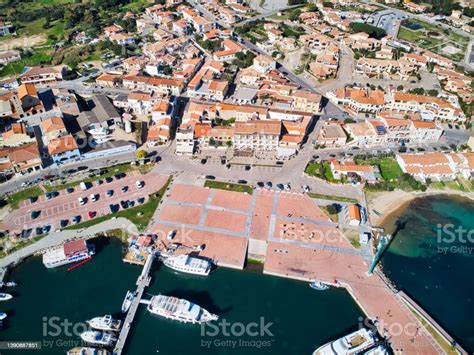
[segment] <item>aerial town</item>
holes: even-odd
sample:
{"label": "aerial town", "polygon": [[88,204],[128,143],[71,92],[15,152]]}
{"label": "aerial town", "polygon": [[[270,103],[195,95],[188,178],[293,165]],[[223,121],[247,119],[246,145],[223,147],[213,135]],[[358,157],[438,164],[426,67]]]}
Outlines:
{"label": "aerial town", "polygon": [[[473,265],[474,195],[474,8],[469,0],[360,0],[160,0],[32,1],[7,0],[0,7],[0,328],[8,352],[33,347],[43,354],[244,354],[466,354],[474,352],[472,319],[468,317],[474,284],[463,275]],[[54,315],[87,327],[71,336],[66,330],[50,344],[45,329]],[[83,309],[70,283],[82,284],[92,313]],[[247,330],[260,318],[272,323],[266,337]],[[227,336],[222,326],[227,323],[247,329]],[[290,303],[298,303],[304,316],[295,319]],[[110,290],[107,302],[99,296],[103,289]],[[249,309],[240,309],[240,298],[245,298]],[[49,290],[36,299],[37,287]],[[109,273],[110,280],[99,280],[98,274]],[[270,306],[264,296],[267,291],[274,298]],[[438,309],[438,303],[448,303],[451,309]],[[205,334],[214,328],[219,339]],[[181,336],[189,337],[188,343],[179,345]],[[462,283],[456,287],[446,286],[456,280]],[[31,308],[41,302],[44,309]]]}

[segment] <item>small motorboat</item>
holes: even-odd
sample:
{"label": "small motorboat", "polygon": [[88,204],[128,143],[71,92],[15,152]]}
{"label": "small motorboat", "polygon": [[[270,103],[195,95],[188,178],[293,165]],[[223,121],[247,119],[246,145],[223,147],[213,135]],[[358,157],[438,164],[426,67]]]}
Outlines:
{"label": "small motorboat", "polygon": [[17,286],[17,283],[12,281],[8,282],[7,282],[3,284],[3,286],[8,287],[13,287]]}
{"label": "small motorboat", "polygon": [[326,284],[320,281],[314,281],[309,284],[310,287],[316,290],[321,290],[321,291],[329,289],[329,286]]}
{"label": "small motorboat", "polygon": [[0,321],[2,321],[7,318],[7,314],[3,312],[0,312]]}
{"label": "small motorboat", "polygon": [[5,293],[0,293],[0,301],[6,301],[12,299],[13,297],[12,295]]}
{"label": "small motorboat", "polygon": [[132,302],[136,295],[136,292],[128,291],[123,302],[122,307],[121,309],[122,313],[127,313],[132,303]]}

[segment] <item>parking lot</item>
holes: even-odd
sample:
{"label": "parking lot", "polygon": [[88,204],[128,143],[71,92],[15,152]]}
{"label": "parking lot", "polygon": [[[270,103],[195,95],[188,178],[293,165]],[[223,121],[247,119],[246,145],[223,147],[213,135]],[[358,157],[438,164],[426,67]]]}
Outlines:
{"label": "parking lot", "polygon": [[370,18],[373,19],[373,25],[380,28],[384,29],[388,35],[390,35],[396,38],[399,28],[401,21],[409,17],[408,16],[399,11],[393,10],[383,10],[372,15]]}
{"label": "parking lot", "polygon": [[[103,180],[100,184],[96,181],[85,190],[78,186],[71,189],[61,191],[47,199],[46,194],[35,199],[22,201],[18,209],[14,210],[4,219],[2,227],[12,233],[19,233],[23,230],[30,230],[34,234],[40,234],[82,222],[111,213],[112,209],[116,212],[145,202],[150,194],[157,191],[163,187],[169,177],[155,173],[150,173],[143,175],[136,171],[132,171],[119,178],[113,177],[110,182]],[[137,185],[137,181],[143,182],[141,189]]]}

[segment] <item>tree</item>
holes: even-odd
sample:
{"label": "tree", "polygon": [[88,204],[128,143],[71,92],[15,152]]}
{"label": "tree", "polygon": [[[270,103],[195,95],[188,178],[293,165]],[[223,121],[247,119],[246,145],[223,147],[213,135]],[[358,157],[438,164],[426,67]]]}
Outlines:
{"label": "tree", "polygon": [[142,160],[146,158],[147,156],[147,152],[143,150],[138,150],[136,153],[136,158],[140,160]]}
{"label": "tree", "polygon": [[326,207],[327,212],[331,215],[334,215],[338,213],[338,206],[335,204],[331,204]]}

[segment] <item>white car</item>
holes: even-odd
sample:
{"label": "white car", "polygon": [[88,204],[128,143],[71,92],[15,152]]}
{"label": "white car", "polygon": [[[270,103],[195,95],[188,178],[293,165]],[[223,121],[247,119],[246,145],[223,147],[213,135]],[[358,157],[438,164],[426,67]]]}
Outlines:
{"label": "white car", "polygon": [[84,205],[86,202],[86,201],[83,197],[79,197],[78,200],[80,205]]}
{"label": "white car", "polygon": [[307,185],[306,184],[303,188],[304,192],[309,192],[310,191],[310,187]]}
{"label": "white car", "polygon": [[136,185],[138,189],[140,189],[144,187],[144,182],[142,181],[136,181]]}
{"label": "white car", "polygon": [[285,184],[284,187],[284,188],[286,191],[290,191],[291,189],[290,185],[289,184]]}
{"label": "white car", "polygon": [[98,195],[96,194],[92,194],[91,193],[90,198],[92,202],[96,202],[98,199]]}
{"label": "white car", "polygon": [[177,232],[176,230],[172,230],[168,232],[167,237],[168,240],[172,240],[175,236]]}

